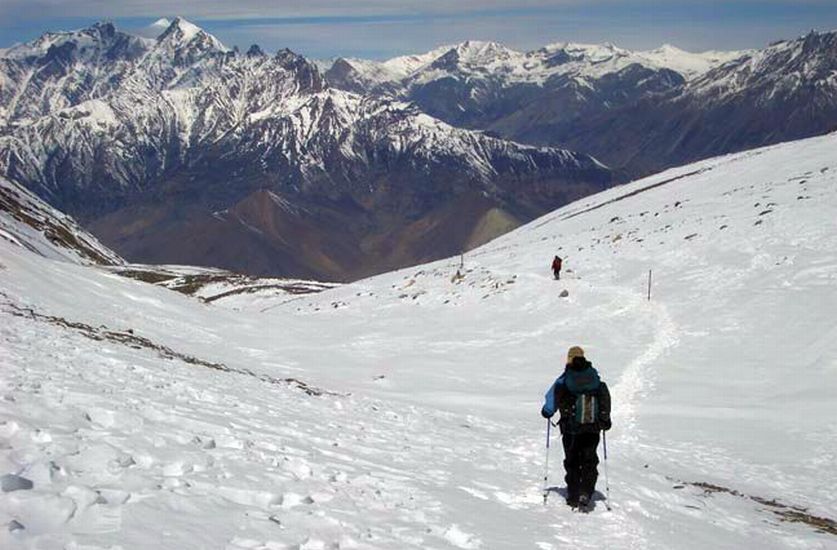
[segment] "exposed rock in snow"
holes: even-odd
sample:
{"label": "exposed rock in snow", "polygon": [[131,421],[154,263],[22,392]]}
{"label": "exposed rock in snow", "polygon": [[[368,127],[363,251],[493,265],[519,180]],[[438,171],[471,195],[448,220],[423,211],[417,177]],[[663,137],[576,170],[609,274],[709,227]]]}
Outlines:
{"label": "exposed rock in snow", "polygon": [[0,488],[2,492],[7,493],[16,491],[32,489],[34,485],[32,481],[23,477],[13,474],[5,474],[0,477]]}
{"label": "exposed rock in snow", "polygon": [[76,262],[91,262],[104,265],[118,265],[124,263],[120,257],[79,226],[72,218],[52,208],[34,195],[20,186],[0,176],[0,238],[11,243],[48,258],[68,260]]}

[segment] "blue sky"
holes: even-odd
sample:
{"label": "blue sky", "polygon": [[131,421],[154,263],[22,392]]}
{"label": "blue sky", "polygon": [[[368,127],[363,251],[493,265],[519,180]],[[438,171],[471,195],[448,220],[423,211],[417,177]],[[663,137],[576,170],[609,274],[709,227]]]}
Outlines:
{"label": "blue sky", "polygon": [[689,50],[737,49],[763,46],[775,40],[796,37],[812,29],[837,30],[837,0],[740,0],[736,1],[624,0],[419,0],[235,0],[138,0],[107,1],[97,0],[1,0],[0,5],[0,47],[35,38],[46,30],[66,30],[83,27],[102,19],[112,20],[122,29],[138,29],[161,17],[183,16],[211,32],[228,45],[245,48],[255,42],[270,52],[285,46],[312,57],[325,58],[341,55],[379,58],[424,51],[438,45],[470,39],[495,40],[523,50],[558,41],[608,42],[634,49],[649,49],[667,42]]}

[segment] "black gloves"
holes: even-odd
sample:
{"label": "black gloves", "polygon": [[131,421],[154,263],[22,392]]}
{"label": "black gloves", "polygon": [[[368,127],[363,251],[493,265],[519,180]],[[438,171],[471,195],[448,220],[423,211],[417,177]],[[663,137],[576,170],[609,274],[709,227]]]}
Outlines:
{"label": "black gloves", "polygon": [[600,424],[602,431],[606,431],[610,430],[612,426],[612,421],[608,418],[600,418]]}

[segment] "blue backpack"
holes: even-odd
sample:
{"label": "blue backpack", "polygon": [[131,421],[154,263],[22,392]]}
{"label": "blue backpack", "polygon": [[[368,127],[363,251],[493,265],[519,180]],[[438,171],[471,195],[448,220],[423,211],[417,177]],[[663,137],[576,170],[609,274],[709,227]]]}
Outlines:
{"label": "blue backpack", "polygon": [[564,381],[566,388],[576,397],[572,422],[574,428],[594,425],[598,422],[599,412],[599,404],[598,393],[601,382],[597,371],[592,366],[580,371],[568,370]]}

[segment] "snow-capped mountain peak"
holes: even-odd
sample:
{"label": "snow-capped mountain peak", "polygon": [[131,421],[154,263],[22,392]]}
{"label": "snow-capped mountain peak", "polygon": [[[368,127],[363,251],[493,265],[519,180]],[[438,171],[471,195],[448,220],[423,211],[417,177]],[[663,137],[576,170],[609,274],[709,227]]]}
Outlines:
{"label": "snow-capped mountain peak", "polygon": [[212,50],[222,52],[231,51],[221,41],[198,26],[181,17],[176,17],[157,39],[158,43],[165,44],[169,47],[176,49],[183,48],[198,48],[204,50]]}
{"label": "snow-capped mountain peak", "polygon": [[669,44],[665,44],[657,49],[636,53],[645,61],[658,67],[665,67],[676,71],[689,79],[693,79],[705,73],[714,68],[747,54],[749,51],[708,51],[696,53],[687,51]]}
{"label": "snow-capped mountain peak", "polygon": [[47,32],[31,42],[16,45],[3,51],[3,57],[10,59],[22,59],[45,56],[51,52],[64,51],[71,51],[80,52],[103,49],[112,44],[114,40],[126,35],[116,30],[112,22],[106,21],[100,21],[86,28],[70,31]]}
{"label": "snow-capped mountain peak", "polygon": [[474,72],[488,72],[499,66],[517,65],[522,63],[522,57],[520,53],[496,42],[470,40],[461,43],[450,49],[438,57],[426,67],[431,70],[438,70],[469,73]]}
{"label": "snow-capped mountain peak", "polygon": [[157,39],[162,34],[171,26],[172,22],[169,18],[160,18],[140,30],[135,33],[141,36]]}
{"label": "snow-capped mountain peak", "polygon": [[552,78],[565,76],[586,82],[619,72],[631,65],[637,65],[654,71],[671,70],[690,80],[727,61],[741,56],[744,51],[691,53],[668,44],[651,51],[634,51],[618,47],[612,43],[590,44],[571,42],[556,42],[528,52],[517,51],[497,42],[469,40],[458,44],[440,47],[423,54],[402,56],[381,62],[357,59],[337,59],[332,64],[333,73],[327,76],[339,87],[345,86],[356,91],[363,89],[367,91],[382,87],[391,90],[438,80],[446,76],[458,76],[464,78],[482,78],[486,76],[502,80],[508,85],[527,84],[543,85]]}
{"label": "snow-capped mountain peak", "polygon": [[392,58],[385,61],[380,64],[397,75],[398,78],[403,78],[435,60],[449,50],[456,48],[456,45],[443,45],[421,54],[404,55]]}
{"label": "snow-capped mountain peak", "polygon": [[[812,88],[818,103],[837,105],[837,81],[834,77],[837,72],[837,31],[819,33],[813,31],[796,39],[777,42],[764,49],[744,52],[734,59],[709,71],[696,81],[691,93],[714,102],[749,89],[760,96],[759,102],[792,95],[802,88]],[[814,86],[803,84],[812,81],[819,82]]]}
{"label": "snow-capped mountain peak", "polygon": [[[543,69],[561,72],[559,66],[569,62],[567,68],[572,67],[571,71],[576,72],[584,76],[602,74],[619,70],[626,64],[619,61],[631,57],[632,52],[618,47],[611,43],[595,44],[589,44],[570,42],[549,45],[539,50],[527,53],[529,58],[536,62],[540,62]],[[606,63],[610,63],[602,69],[595,67]]]}
{"label": "snow-capped mountain peak", "polygon": [[455,49],[459,55],[476,61],[486,59],[491,59],[500,56],[507,56],[516,52],[497,42],[491,41],[469,40],[456,45]]}
{"label": "snow-capped mountain peak", "polygon": [[[389,98],[365,97],[327,86],[315,64],[286,48],[271,56],[230,51],[200,28],[178,17],[153,41],[114,31],[113,43],[132,39],[139,47],[132,55],[91,56],[56,65],[53,71],[39,71],[39,60],[0,66],[5,77],[7,66],[10,85],[0,90],[0,104],[11,123],[0,137],[0,171],[71,214],[96,223],[98,232],[108,243],[110,234],[121,240],[160,238],[144,250],[166,251],[180,240],[143,225],[142,232],[126,237],[127,227],[142,227],[117,219],[129,213],[120,206],[145,201],[169,181],[185,190],[176,200],[192,206],[206,196],[212,211],[229,210],[242,217],[259,216],[243,227],[233,216],[219,220],[228,225],[218,238],[228,240],[227,246],[208,246],[205,254],[237,249],[276,206],[253,192],[264,188],[287,200],[313,206],[304,219],[284,211],[276,213],[292,226],[291,234],[327,233],[336,257],[298,259],[313,247],[290,237],[287,227],[261,227],[293,260],[294,275],[345,279],[349,271],[363,275],[380,268],[374,263],[392,251],[383,242],[375,251],[356,245],[367,231],[398,232],[403,225],[431,215],[434,223],[454,219],[456,213],[438,208],[467,191],[463,204],[473,218],[455,228],[459,233],[444,240],[453,248],[432,254],[455,252],[497,232],[480,220],[494,208],[504,209],[502,227],[525,220],[569,199],[611,184],[610,171],[591,158],[561,149],[526,146],[446,124],[420,111],[415,105]],[[173,261],[216,265],[262,273],[283,273],[288,260],[257,260],[262,266],[244,265],[237,259],[194,256]],[[220,221],[195,207],[194,216],[206,230],[182,229],[208,235]],[[470,43],[459,49],[472,55],[491,55],[498,46],[486,43]],[[347,204],[361,205],[364,215],[342,220]],[[249,257],[279,257],[260,240],[252,245],[262,251]],[[396,251],[408,259],[386,259],[387,266],[417,259],[407,248]]]}

